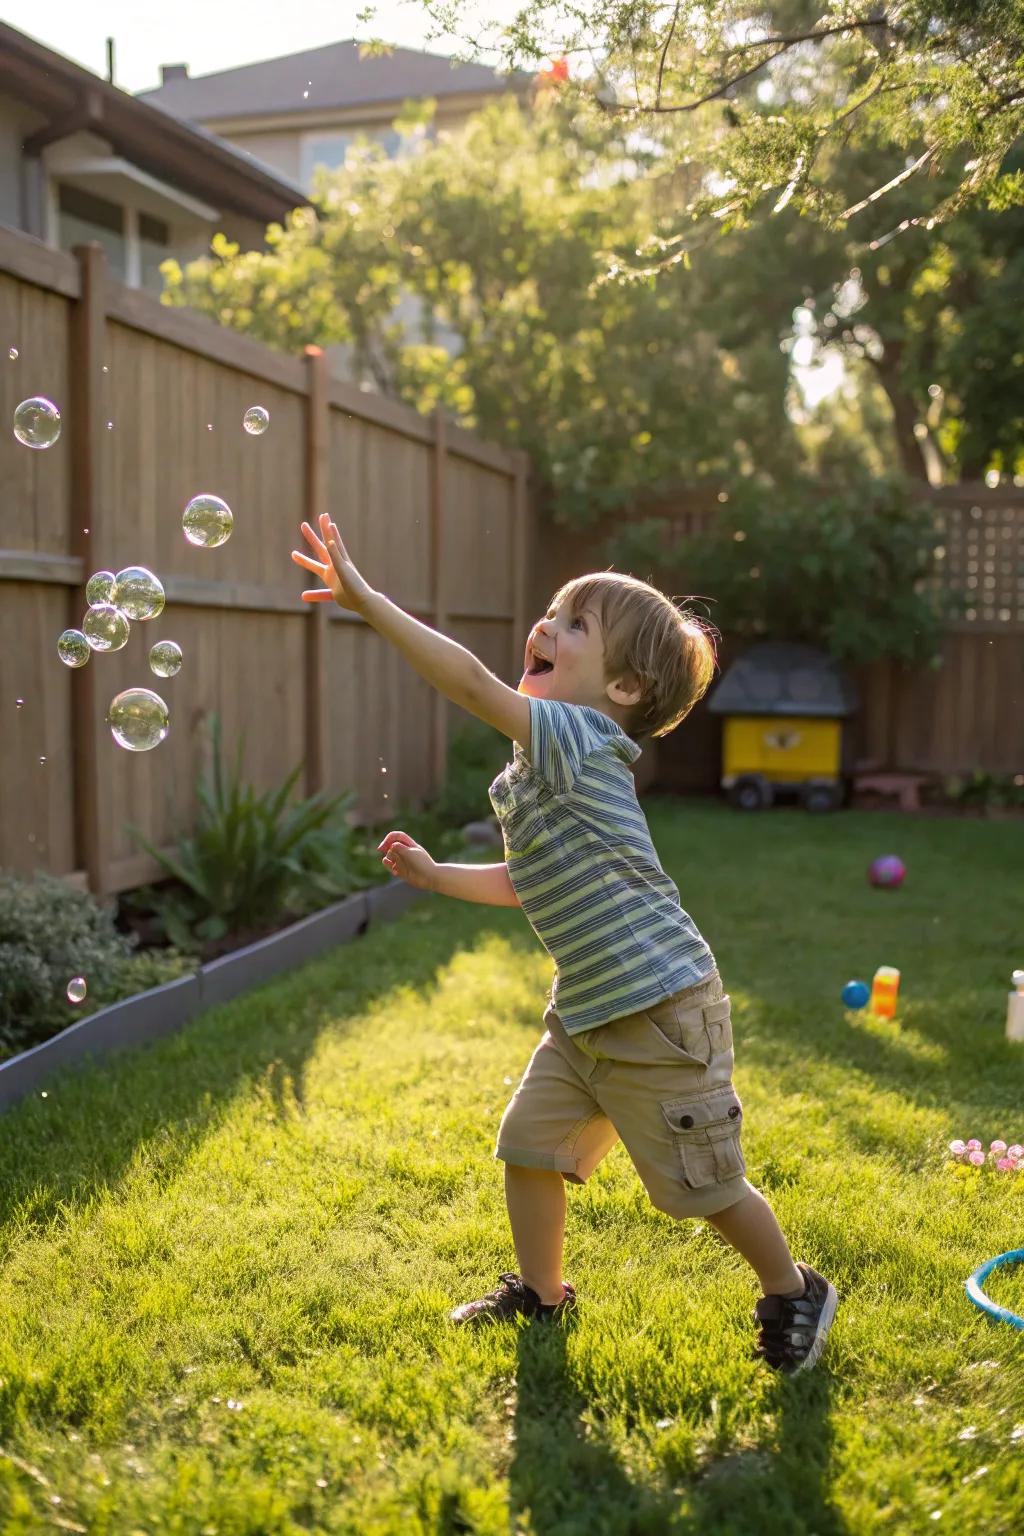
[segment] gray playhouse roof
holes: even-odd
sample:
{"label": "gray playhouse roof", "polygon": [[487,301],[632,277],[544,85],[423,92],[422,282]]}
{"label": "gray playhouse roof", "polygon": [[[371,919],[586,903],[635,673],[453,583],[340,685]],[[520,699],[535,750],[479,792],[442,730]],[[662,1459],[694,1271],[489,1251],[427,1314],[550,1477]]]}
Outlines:
{"label": "gray playhouse roof", "polygon": [[853,713],[857,706],[856,692],[852,683],[828,655],[809,646],[777,642],[765,642],[754,645],[730,667],[710,697],[708,709],[711,713],[724,714],[844,717]]}

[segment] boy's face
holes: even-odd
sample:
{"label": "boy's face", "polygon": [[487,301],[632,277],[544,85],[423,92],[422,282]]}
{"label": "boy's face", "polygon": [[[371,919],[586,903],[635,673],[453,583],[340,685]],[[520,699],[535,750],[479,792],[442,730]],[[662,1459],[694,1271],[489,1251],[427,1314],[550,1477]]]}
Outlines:
{"label": "boy's face", "polygon": [[551,608],[546,616],[535,624],[527,640],[524,658],[524,670],[517,690],[530,696],[587,706],[600,710],[621,725],[631,707],[642,695],[636,680],[631,675],[609,682],[605,681],[604,644],[600,613],[591,605],[578,614],[573,613],[569,599],[564,599],[557,609]]}

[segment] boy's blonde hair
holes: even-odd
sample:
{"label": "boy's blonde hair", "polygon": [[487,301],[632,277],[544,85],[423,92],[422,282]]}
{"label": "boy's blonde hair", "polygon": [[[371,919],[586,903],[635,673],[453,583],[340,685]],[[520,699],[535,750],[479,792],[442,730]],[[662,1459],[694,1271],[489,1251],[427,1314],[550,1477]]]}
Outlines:
{"label": "boy's blonde hair", "polygon": [[693,612],[676,606],[676,602],[650,584],[626,574],[604,570],[574,578],[560,587],[551,600],[551,610],[568,600],[573,618],[590,605],[599,612],[604,646],[605,681],[610,683],[629,671],[638,678],[645,691],[631,711],[623,729],[632,737],[661,737],[676,728],[711,684],[717,660],[715,642],[719,632]]}

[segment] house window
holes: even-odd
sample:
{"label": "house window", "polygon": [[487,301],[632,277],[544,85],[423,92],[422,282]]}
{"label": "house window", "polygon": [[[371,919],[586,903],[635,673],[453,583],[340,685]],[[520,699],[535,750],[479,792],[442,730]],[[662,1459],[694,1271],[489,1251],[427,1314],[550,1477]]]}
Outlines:
{"label": "house window", "polygon": [[371,129],[357,127],[306,136],[303,143],[301,173],[304,184],[310,185],[317,169],[335,170],[344,165],[348,151],[356,146],[359,141],[367,139],[383,148],[390,159],[398,157],[401,149],[402,139],[398,132],[389,125]]}
{"label": "house window", "polygon": [[103,247],[111,272],[123,280],[126,276],[127,259],[123,208],[71,185],[61,184],[58,189],[58,220],[59,244],[62,249],[69,251],[79,244],[96,241]]}
{"label": "house window", "polygon": [[142,288],[158,294],[163,290],[163,279],[159,269],[161,264],[169,255],[170,235],[168,225],[144,212],[138,215],[138,234],[140,254],[140,282]]}

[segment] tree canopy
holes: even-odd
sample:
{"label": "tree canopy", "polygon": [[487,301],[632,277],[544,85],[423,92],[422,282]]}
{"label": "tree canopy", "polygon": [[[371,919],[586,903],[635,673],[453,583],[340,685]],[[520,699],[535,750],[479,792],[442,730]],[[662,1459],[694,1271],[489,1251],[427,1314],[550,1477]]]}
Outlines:
{"label": "tree canopy", "polygon": [[[897,188],[913,183],[916,196],[908,221],[942,222],[968,206],[1004,207],[1024,200],[1024,177],[1002,165],[1024,126],[1024,8],[1019,0],[748,0],[523,0],[508,22],[477,20],[471,0],[421,0],[438,33],[460,37],[464,56],[487,56],[509,69],[534,67],[554,55],[561,66],[548,77],[581,108],[616,117],[655,137],[669,163],[687,161],[690,124],[710,114],[728,130],[716,142],[713,161],[721,182],[694,199],[687,212],[697,227],[710,218],[744,218],[767,208],[790,206],[831,224],[852,221]],[[898,152],[896,168],[877,175],[862,196],[849,199],[830,174],[832,155],[856,130]],[[934,172],[944,172],[941,197],[932,196]]]}

